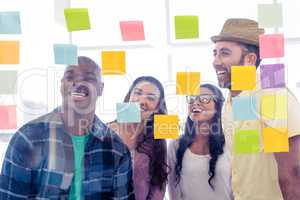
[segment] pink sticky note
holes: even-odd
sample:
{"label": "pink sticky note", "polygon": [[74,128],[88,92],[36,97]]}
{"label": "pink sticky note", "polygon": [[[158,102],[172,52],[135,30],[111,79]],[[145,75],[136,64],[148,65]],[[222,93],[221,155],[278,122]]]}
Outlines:
{"label": "pink sticky note", "polygon": [[120,23],[120,27],[122,35],[122,39],[125,41],[132,41],[145,40],[144,29],[143,22],[141,21],[121,21]]}
{"label": "pink sticky note", "polygon": [[261,58],[276,58],[283,57],[284,55],[284,38],[283,34],[263,34],[259,36],[260,55]]}
{"label": "pink sticky note", "polygon": [[16,114],[16,106],[14,105],[1,105],[0,108],[0,129],[16,129],[17,125]]}

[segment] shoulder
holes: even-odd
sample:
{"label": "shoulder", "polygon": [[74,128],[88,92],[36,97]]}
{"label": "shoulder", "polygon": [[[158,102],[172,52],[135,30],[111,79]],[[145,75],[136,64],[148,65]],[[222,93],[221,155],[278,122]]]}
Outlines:
{"label": "shoulder", "polygon": [[47,138],[49,134],[49,130],[50,122],[52,118],[55,114],[56,113],[52,112],[31,121],[25,124],[17,130],[12,139],[12,142],[18,143],[22,143],[24,142],[30,144],[30,145],[37,140],[41,140]]}
{"label": "shoulder", "polygon": [[171,140],[168,145],[168,152],[169,156],[175,157],[176,155],[176,153],[179,147],[179,140],[177,139],[173,139],[175,140]]}

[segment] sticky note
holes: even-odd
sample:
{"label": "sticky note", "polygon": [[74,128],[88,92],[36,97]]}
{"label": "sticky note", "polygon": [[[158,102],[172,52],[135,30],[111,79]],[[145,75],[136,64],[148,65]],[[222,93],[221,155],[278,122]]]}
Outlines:
{"label": "sticky note", "polygon": [[283,19],[282,4],[259,4],[258,7],[258,19],[259,27],[262,28],[278,28],[283,26]]}
{"label": "sticky note", "polygon": [[266,65],[261,65],[260,67],[261,73],[261,85],[263,89],[272,88],[282,88],[286,86],[285,81],[285,68],[284,64],[270,64]]}
{"label": "sticky note", "polygon": [[0,12],[0,34],[21,34],[21,28],[20,17],[20,13],[15,11],[12,11],[8,12]]}
{"label": "sticky note", "polygon": [[15,105],[1,105],[0,108],[0,129],[16,129],[17,126],[16,107]]}
{"label": "sticky note", "polygon": [[233,114],[234,120],[256,120],[258,115],[257,110],[257,105],[256,98],[251,96],[243,96],[239,97],[236,97],[232,98],[232,102]]}
{"label": "sticky note", "polygon": [[102,54],[102,71],[103,75],[121,75],[126,73],[125,64],[125,51],[103,51]]}
{"label": "sticky note", "polygon": [[269,127],[267,128],[263,128],[263,141],[264,151],[265,153],[278,152],[288,152],[289,150],[288,131],[286,128],[273,128]]}
{"label": "sticky note", "polygon": [[177,115],[154,115],[154,139],[177,139],[179,136],[179,119]]}
{"label": "sticky note", "polygon": [[199,33],[198,20],[198,16],[175,16],[175,31],[176,39],[186,39],[199,38]]}
{"label": "sticky note", "polygon": [[267,119],[287,119],[287,95],[281,95],[272,94],[268,95],[263,95],[261,98],[261,116]]}
{"label": "sticky note", "polygon": [[19,64],[20,60],[20,54],[19,50],[20,48],[19,41],[0,41],[0,64]]}
{"label": "sticky note", "polygon": [[259,35],[259,43],[260,47],[259,52],[260,50],[260,56],[262,59],[265,58],[276,58],[283,57],[284,55],[284,38],[283,34],[261,34],[263,35]]}
{"label": "sticky note", "polygon": [[3,95],[1,94],[7,95],[16,94],[17,88],[17,71],[10,70],[8,71],[0,70],[0,94]]}
{"label": "sticky note", "polygon": [[259,131],[257,130],[243,130],[237,129],[235,130],[234,139],[234,152],[237,154],[258,153],[260,150],[259,135]]}
{"label": "sticky note", "polygon": [[139,123],[141,120],[141,115],[140,104],[138,103],[117,103],[117,122],[120,123]]}
{"label": "sticky note", "polygon": [[141,21],[121,21],[120,23],[120,27],[123,41],[134,41],[145,40],[144,29],[143,22]]}
{"label": "sticky note", "polygon": [[231,69],[231,90],[238,90],[236,91],[245,90],[252,90],[256,89],[256,67],[254,66],[232,66]]}
{"label": "sticky note", "polygon": [[176,94],[179,95],[199,95],[200,93],[200,72],[177,72],[176,79]]}
{"label": "sticky note", "polygon": [[55,64],[72,65],[77,65],[78,63],[78,59],[77,55],[78,49],[76,45],[66,44],[54,44],[53,49],[54,47],[54,52]]}
{"label": "sticky note", "polygon": [[64,10],[64,12],[67,28],[69,32],[83,30],[89,30],[90,28],[90,23],[88,9],[84,8],[68,8]]}

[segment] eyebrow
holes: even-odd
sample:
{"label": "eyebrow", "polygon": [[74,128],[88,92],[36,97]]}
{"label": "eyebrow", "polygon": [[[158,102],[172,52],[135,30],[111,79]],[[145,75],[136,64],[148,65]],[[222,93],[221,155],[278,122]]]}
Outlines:
{"label": "eyebrow", "polygon": [[[222,48],[218,51],[226,51],[232,52],[229,48]],[[217,51],[215,48],[213,51],[213,53],[216,53]]]}
{"label": "eyebrow", "polygon": [[[153,93],[147,93],[147,95],[148,95],[159,96]],[[134,88],[134,90],[137,90],[143,92],[143,90],[139,88]]]}

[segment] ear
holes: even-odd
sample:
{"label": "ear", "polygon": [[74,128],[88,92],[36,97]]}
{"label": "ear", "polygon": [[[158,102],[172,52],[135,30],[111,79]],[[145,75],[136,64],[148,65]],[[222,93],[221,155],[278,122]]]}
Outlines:
{"label": "ear", "polygon": [[103,81],[102,83],[101,81],[98,85],[97,90],[97,96],[102,96],[104,85]]}
{"label": "ear", "polygon": [[244,65],[247,66],[255,66],[257,59],[257,57],[255,53],[248,53],[245,57],[244,61]]}

